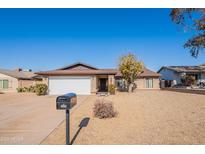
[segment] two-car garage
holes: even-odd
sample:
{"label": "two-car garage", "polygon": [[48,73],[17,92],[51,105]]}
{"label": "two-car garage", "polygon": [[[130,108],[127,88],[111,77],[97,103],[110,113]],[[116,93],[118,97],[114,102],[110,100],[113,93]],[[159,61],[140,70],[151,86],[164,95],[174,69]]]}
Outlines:
{"label": "two-car garage", "polygon": [[52,95],[60,95],[68,93],[73,92],[79,95],[87,95],[91,94],[91,77],[89,76],[56,76],[52,76],[54,77],[49,77],[48,81],[49,87],[49,94]]}

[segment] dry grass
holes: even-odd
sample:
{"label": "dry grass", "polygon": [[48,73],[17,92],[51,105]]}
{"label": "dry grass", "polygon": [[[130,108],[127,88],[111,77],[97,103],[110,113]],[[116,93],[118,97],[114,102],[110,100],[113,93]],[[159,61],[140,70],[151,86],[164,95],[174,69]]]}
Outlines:
{"label": "dry grass", "polygon": [[[105,97],[108,100],[112,100],[116,109],[118,110],[119,114],[116,118],[103,120],[103,119],[94,118],[92,114],[92,108],[95,101],[98,97],[96,96],[90,96],[86,102],[82,103],[82,105],[72,113],[71,124],[71,136],[73,137],[79,128],[78,126],[82,119],[86,117],[90,117],[90,121],[87,127],[82,128],[75,141],[74,144],[205,144],[205,95],[201,95],[181,93],[165,91],[154,91],[142,90],[132,94],[122,93],[113,96]],[[49,137],[44,140],[43,144],[65,144],[65,123],[62,123]]]}

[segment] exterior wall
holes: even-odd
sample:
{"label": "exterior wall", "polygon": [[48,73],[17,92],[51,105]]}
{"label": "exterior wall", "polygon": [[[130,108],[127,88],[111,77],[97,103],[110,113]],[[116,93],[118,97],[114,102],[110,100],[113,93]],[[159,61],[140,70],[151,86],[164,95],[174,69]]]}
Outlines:
{"label": "exterior wall", "polygon": [[146,78],[140,78],[135,81],[135,82],[137,86],[137,89],[160,89],[160,82],[159,78],[150,78],[153,79],[153,88],[146,88]]}
{"label": "exterior wall", "polygon": [[161,75],[160,79],[169,80],[176,80],[178,85],[180,82],[181,84],[181,79],[179,73],[177,73],[171,70],[163,68],[159,73],[161,74]]}
{"label": "exterior wall", "polygon": [[144,89],[145,87],[145,82],[144,78],[139,78],[141,79],[137,79],[135,82],[136,86],[137,84],[137,89]]}
{"label": "exterior wall", "polygon": [[1,92],[16,92],[16,90],[18,87],[18,80],[15,78],[5,75],[0,73],[0,78],[1,80],[4,79],[9,81],[9,88],[5,90],[6,89],[2,90],[4,89],[0,89]]}
{"label": "exterior wall", "polygon": [[153,78],[153,89],[160,89],[160,82],[159,78]]}
{"label": "exterior wall", "polygon": [[108,85],[113,84],[115,84],[115,80],[114,75],[108,75]]}
{"label": "exterior wall", "polygon": [[35,81],[33,80],[18,80],[18,87],[21,88],[33,86],[35,85]]}
{"label": "exterior wall", "polygon": [[96,76],[92,76],[91,83],[91,93],[96,93],[98,91],[97,82],[97,77]]}

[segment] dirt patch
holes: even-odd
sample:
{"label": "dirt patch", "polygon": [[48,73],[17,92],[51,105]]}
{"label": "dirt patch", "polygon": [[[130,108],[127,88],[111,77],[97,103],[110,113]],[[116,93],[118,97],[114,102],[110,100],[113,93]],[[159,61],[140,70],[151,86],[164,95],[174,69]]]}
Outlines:
{"label": "dirt patch", "polygon": [[[87,145],[88,144],[109,144],[113,145],[118,144],[205,144],[205,96],[203,95],[189,94],[156,90],[152,91],[144,90],[140,90],[135,93],[130,94],[126,93],[119,93],[113,96],[104,97],[104,99],[111,100],[119,113],[117,117],[112,119],[98,119],[93,117],[92,108],[95,100],[100,97],[92,96],[71,114],[71,139],[77,134],[77,136],[73,144]],[[63,122],[51,135],[46,138],[42,144],[65,144],[65,122]],[[90,118],[88,126],[83,128],[78,132],[80,122],[86,117]]]}

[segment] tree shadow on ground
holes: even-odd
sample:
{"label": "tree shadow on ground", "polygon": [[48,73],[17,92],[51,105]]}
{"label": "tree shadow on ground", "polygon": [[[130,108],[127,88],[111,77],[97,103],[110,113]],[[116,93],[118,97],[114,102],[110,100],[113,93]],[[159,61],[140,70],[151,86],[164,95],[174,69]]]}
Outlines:
{"label": "tree shadow on ground", "polygon": [[87,117],[83,119],[79,125],[79,127],[72,140],[71,141],[71,145],[73,145],[82,128],[85,127],[87,127],[90,120],[90,119],[91,118]]}

